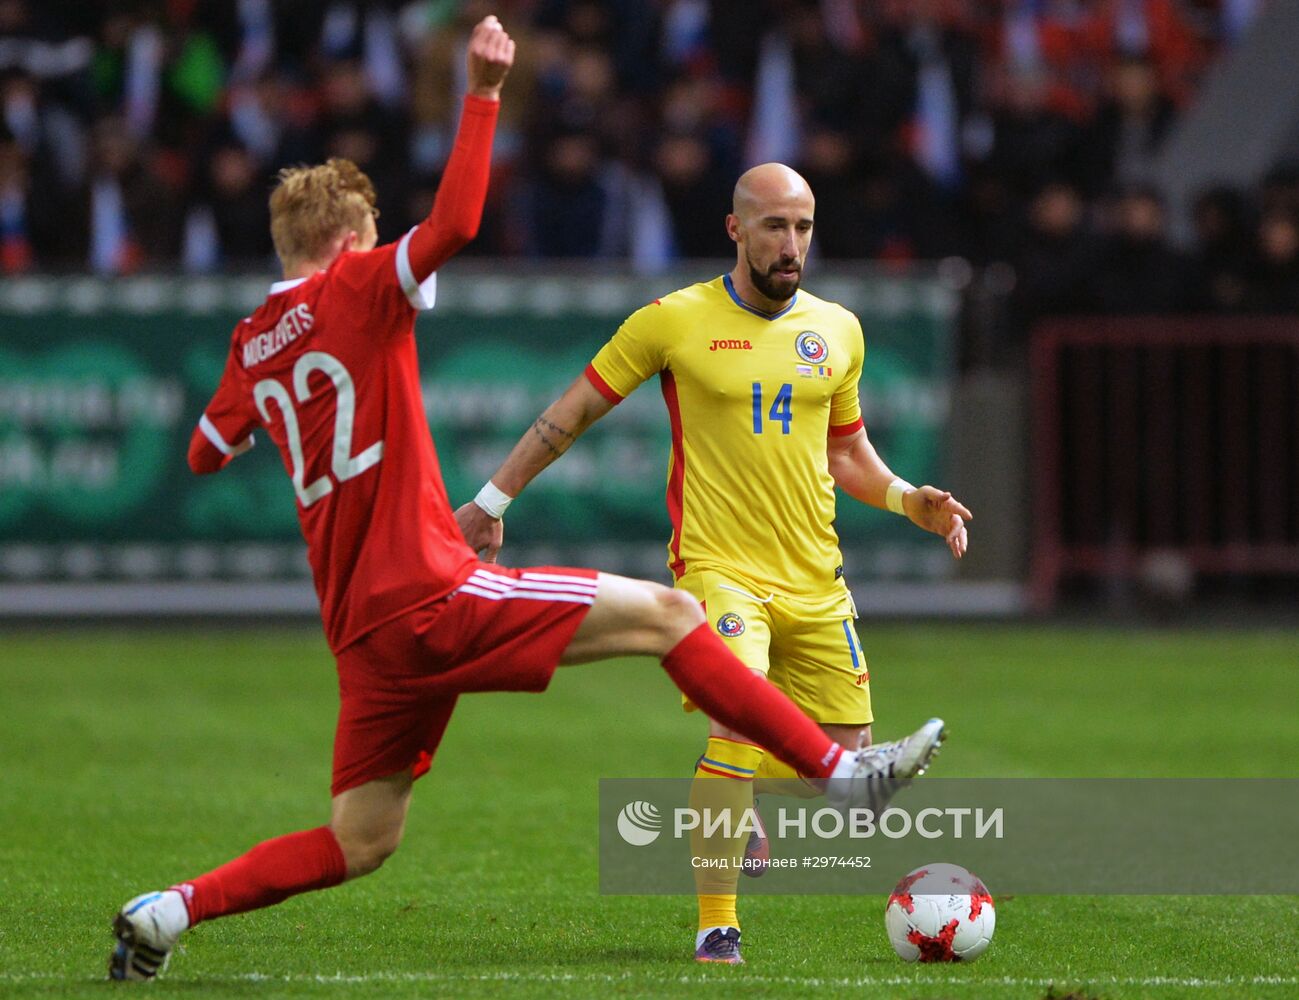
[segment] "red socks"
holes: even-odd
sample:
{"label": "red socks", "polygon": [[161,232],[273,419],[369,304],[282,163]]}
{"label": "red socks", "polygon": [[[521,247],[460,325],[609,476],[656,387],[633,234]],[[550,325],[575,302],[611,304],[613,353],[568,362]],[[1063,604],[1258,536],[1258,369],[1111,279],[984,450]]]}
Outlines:
{"label": "red socks", "polygon": [[342,882],[346,873],[345,859],[335,836],[327,826],[278,837],[259,844],[243,855],[191,881],[174,887],[184,897],[189,914],[191,927],[204,920],[274,905],[295,894],[334,886]]}
{"label": "red socks", "polygon": [[[701,624],[662,658],[664,668],[684,694],[713,719],[759,743],[803,774],[828,778],[843,750],[774,686],[750,671],[732,654],[706,624]],[[192,927],[205,920],[274,905],[295,894],[331,887],[344,881],[347,866],[337,839],[327,826],[266,840],[241,856],[189,882],[175,886],[185,899]]]}
{"label": "red socks", "polygon": [[679,642],[663,659],[663,666],[682,692],[712,719],[758,743],[803,774],[819,778],[829,777],[843,750],[832,741],[778,689],[745,667],[704,622]]}

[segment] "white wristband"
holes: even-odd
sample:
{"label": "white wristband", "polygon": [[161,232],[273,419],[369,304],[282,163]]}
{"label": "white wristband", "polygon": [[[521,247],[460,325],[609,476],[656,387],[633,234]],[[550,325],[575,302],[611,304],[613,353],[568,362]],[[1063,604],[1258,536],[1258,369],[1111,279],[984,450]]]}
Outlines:
{"label": "white wristband", "polygon": [[886,507],[893,513],[905,516],[905,510],[903,506],[903,497],[906,492],[915,490],[914,485],[896,476],[888,486],[886,492]]}
{"label": "white wristband", "polygon": [[490,479],[481,489],[473,500],[486,514],[495,519],[501,519],[506,510],[514,498],[504,493]]}

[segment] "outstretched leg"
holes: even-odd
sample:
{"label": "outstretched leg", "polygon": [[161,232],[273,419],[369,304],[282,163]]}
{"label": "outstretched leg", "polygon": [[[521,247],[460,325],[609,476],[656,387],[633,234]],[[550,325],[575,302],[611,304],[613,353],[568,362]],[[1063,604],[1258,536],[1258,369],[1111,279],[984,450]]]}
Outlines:
{"label": "outstretched leg", "polygon": [[842,754],[841,748],[774,686],[748,669],[709,628],[697,599],[685,592],[648,582],[600,573],[595,600],[562,657],[563,664],[580,663],[618,655],[641,654],[657,656],[679,689],[712,719],[765,747],[799,771],[820,780],[831,776]]}

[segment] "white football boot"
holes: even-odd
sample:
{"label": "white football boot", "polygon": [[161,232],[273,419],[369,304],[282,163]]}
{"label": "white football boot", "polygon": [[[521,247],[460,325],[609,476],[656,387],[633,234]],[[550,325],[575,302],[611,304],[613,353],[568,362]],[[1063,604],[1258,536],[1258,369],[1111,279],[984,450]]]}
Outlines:
{"label": "white football boot", "polygon": [[169,957],[181,934],[188,926],[188,915],[182,896],[176,889],[142,894],[127,902],[114,918],[113,927],[117,942],[109,962],[109,978],[116,980],[152,980],[166,967]]}
{"label": "white football boot", "polygon": [[842,812],[854,808],[869,808],[876,817],[884,810],[895,793],[924,772],[946,737],[945,726],[941,719],[932,718],[911,735],[901,740],[877,744],[854,751],[845,750],[827,784],[826,793],[828,803]]}

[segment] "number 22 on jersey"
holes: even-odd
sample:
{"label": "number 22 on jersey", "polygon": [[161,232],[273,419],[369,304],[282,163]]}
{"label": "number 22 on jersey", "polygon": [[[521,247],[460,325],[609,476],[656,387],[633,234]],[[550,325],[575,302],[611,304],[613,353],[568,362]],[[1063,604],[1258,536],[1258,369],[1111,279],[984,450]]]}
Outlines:
{"label": "number 22 on jersey", "polygon": [[[783,383],[779,388],[765,417],[772,423],[780,422],[781,426],[781,433],[786,435],[790,434],[790,427],[792,420],[792,383]],[[764,433],[763,391],[762,382],[753,382],[752,410],[753,432],[758,435]]]}
{"label": "number 22 on jersey", "polygon": [[[359,475],[380,461],[383,454],[383,440],[375,442],[356,455],[351,455],[356,399],[353,379],[341,361],[326,352],[312,351],[303,354],[293,367],[293,387],[299,404],[311,398],[309,375],[317,370],[328,376],[333,383],[337,399],[331,467],[334,479],[340,483]],[[326,474],[305,485],[305,464],[300,427],[294,402],[287,389],[275,378],[266,378],[255,384],[253,396],[262,418],[269,424],[271,417],[267,403],[274,400],[282,418],[292,466],[292,480],[299,502],[305,508],[332,492],[334,484]]]}

